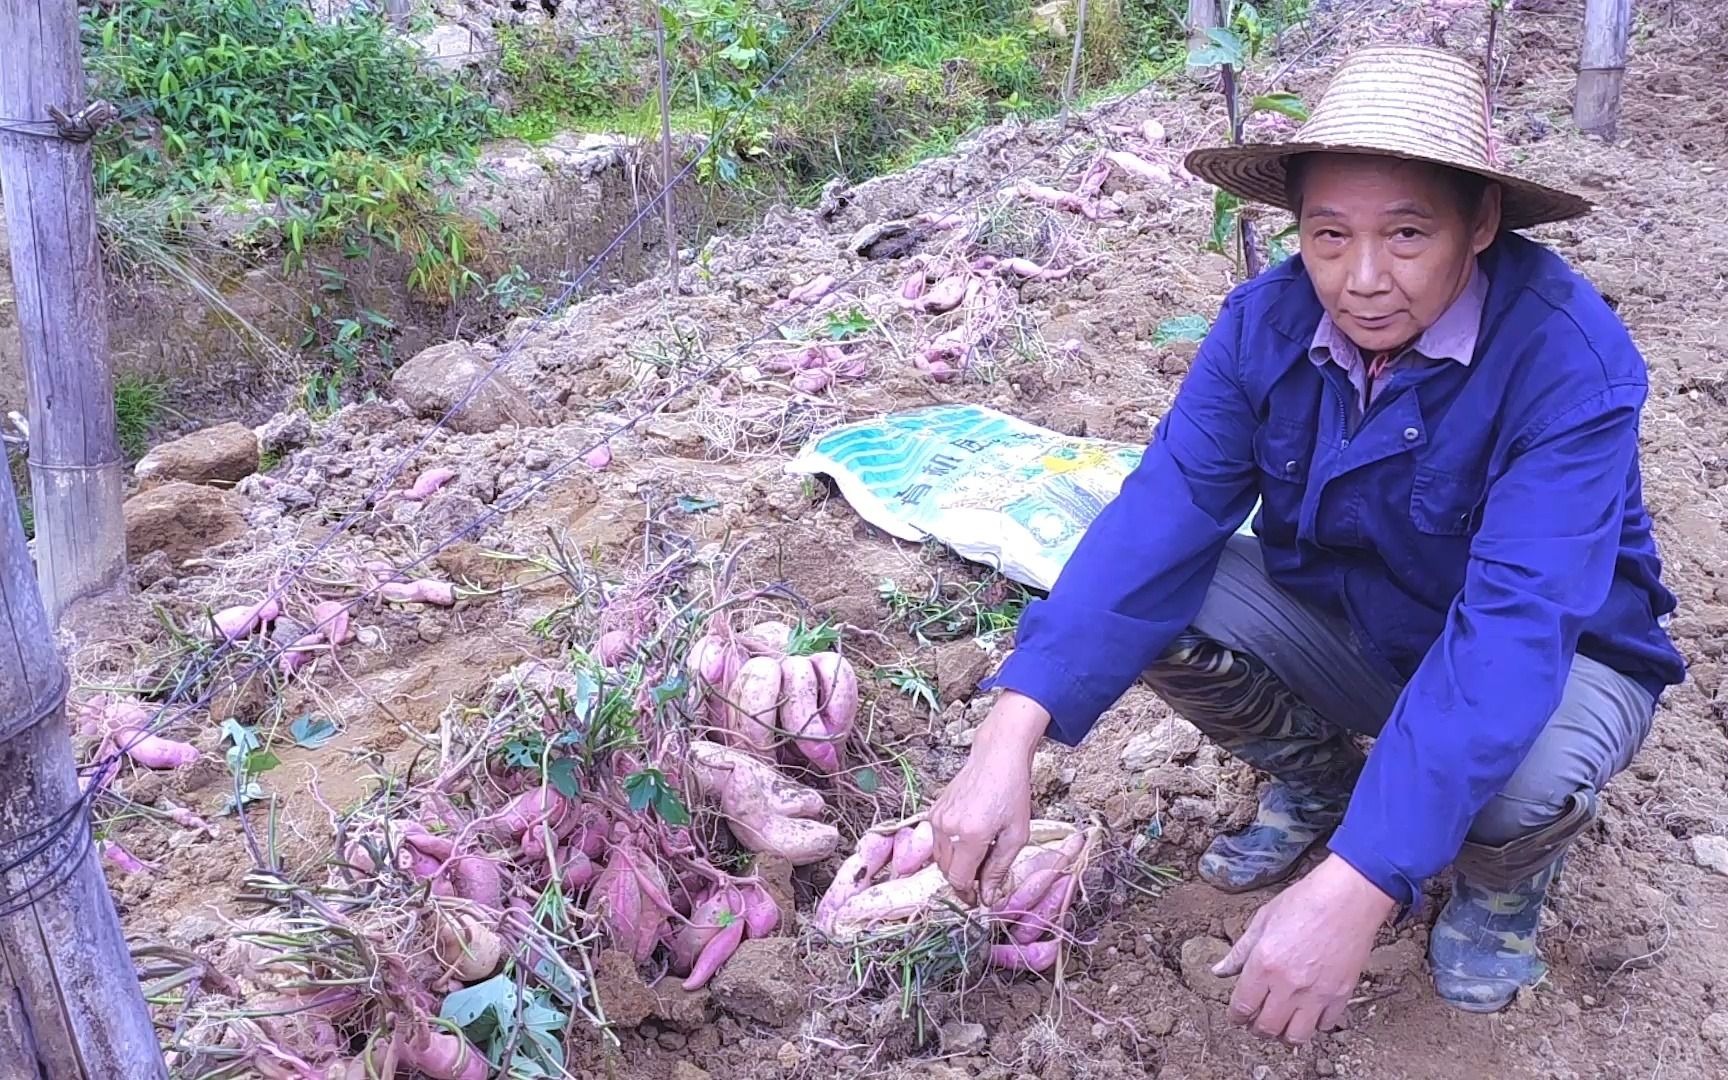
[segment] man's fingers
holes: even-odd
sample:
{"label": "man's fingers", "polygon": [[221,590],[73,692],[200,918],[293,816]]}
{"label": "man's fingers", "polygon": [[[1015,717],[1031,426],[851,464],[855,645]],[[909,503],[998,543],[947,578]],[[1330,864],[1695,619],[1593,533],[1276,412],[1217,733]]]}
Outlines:
{"label": "man's fingers", "polygon": [[1263,1038],[1278,1038],[1283,1035],[1296,1010],[1295,1002],[1292,996],[1282,991],[1274,991],[1267,995],[1253,1021],[1252,1029],[1255,1034]]}
{"label": "man's fingers", "polygon": [[983,862],[980,874],[983,902],[993,905],[1007,898],[1010,872],[1018,855],[1029,840],[1029,823],[1016,823],[1003,830],[996,838]]}
{"label": "man's fingers", "polygon": [[1250,923],[1225,956],[1211,967],[1211,973],[1215,976],[1223,978],[1235,977],[1241,973],[1260,935],[1258,919]]}
{"label": "man's fingers", "polygon": [[[980,866],[988,849],[987,840],[962,837],[957,840],[950,836],[946,840],[949,856],[942,864],[945,876],[957,895],[967,903],[975,903]],[[938,839],[939,845],[945,841]]]}
{"label": "man's fingers", "polygon": [[1285,1026],[1282,1037],[1285,1043],[1292,1046],[1303,1046],[1311,1040],[1322,1017],[1322,1013],[1319,1006],[1314,1004],[1303,1004],[1296,1008]]}
{"label": "man's fingers", "polygon": [[1226,1016],[1233,1024],[1245,1025],[1254,1020],[1261,1011],[1269,993],[1269,985],[1257,971],[1245,975],[1236,985],[1232,994]]}

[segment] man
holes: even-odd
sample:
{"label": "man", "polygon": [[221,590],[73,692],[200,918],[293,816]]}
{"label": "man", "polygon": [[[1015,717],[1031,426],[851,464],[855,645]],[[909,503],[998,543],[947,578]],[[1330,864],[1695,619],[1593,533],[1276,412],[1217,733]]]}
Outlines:
{"label": "man", "polygon": [[[1491,160],[1484,83],[1471,65],[1434,49],[1365,49],[1342,65],[1310,120],[1288,144],[1195,151],[1189,170],[1238,196],[1289,208],[1299,220],[1301,255],[1233,290],[1135,472],[1086,533],[1048,599],[1029,606],[996,685],[1005,691],[978,733],[970,759],[933,809],[939,864],[962,895],[997,894],[1028,829],[1031,756],[1044,734],[1072,746],[1138,677],[1230,753],[1271,775],[1252,826],[1213,842],[1198,864],[1201,878],[1229,893],[1264,887],[1294,874],[1310,849],[1330,837],[1324,860],[1260,908],[1217,972],[1238,975],[1229,1015],[1263,1035],[1300,1043],[1338,1023],[1383,920],[1420,907],[1424,881],[1452,864],[1454,888],[1430,935],[1429,961],[1437,994],[1463,1010],[1494,1012],[1543,974],[1534,943],[1542,905],[1568,843],[1594,820],[1597,794],[1646,738],[1659,693],[1685,676],[1664,628],[1676,601],[1665,588],[1641,492],[1637,440],[1647,375],[1640,355],[1601,297],[1554,254],[1510,231],[1587,212],[1584,200],[1507,174]],[[1253,536],[1233,535],[1258,501]],[[1356,735],[1376,737],[1364,759]]]}

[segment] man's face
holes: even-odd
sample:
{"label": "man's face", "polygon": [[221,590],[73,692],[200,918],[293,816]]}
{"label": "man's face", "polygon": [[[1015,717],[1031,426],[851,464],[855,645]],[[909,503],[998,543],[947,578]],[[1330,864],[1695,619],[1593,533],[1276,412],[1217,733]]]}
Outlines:
{"label": "man's face", "polygon": [[1410,343],[1442,315],[1467,285],[1475,256],[1490,246],[1499,227],[1499,190],[1491,184],[1485,192],[1480,211],[1471,221],[1443,170],[1419,163],[1361,155],[1323,154],[1307,159],[1302,177],[1300,244],[1304,263],[1323,306],[1342,331],[1365,353],[1389,352]]}

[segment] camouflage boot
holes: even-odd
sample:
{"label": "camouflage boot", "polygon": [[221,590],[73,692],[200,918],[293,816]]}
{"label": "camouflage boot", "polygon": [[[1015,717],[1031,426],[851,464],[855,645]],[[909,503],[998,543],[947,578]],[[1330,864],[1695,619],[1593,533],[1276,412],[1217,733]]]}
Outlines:
{"label": "camouflage boot", "polygon": [[1458,1009],[1478,1013],[1495,1013],[1511,1003],[1520,989],[1536,986],[1547,970],[1537,951],[1537,931],[1547,890],[1558,875],[1561,863],[1559,859],[1506,889],[1492,888],[1456,873],[1452,895],[1430,932],[1429,963],[1437,996]]}
{"label": "camouflage boot", "polygon": [[1273,884],[1291,875],[1307,852],[1339,825],[1364,758],[1345,732],[1327,723],[1292,693],[1260,659],[1194,633],[1180,636],[1146,674],[1145,681],[1181,715],[1234,756],[1275,777],[1262,796],[1256,820],[1241,832],[1216,837],[1198,864],[1199,876],[1224,892],[1242,892]]}

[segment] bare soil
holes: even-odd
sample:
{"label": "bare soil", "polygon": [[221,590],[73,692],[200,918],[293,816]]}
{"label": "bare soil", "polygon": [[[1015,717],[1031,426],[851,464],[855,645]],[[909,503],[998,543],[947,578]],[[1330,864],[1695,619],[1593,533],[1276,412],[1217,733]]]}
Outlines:
{"label": "bare soil", "polygon": [[[1654,734],[1633,766],[1607,789],[1603,818],[1578,843],[1549,911],[1542,941],[1551,976],[1498,1017],[1465,1016],[1439,1003],[1425,979],[1426,924],[1384,933],[1347,1030],[1293,1051],[1230,1028],[1210,984],[1182,971],[1185,942],[1234,937],[1263,896],[1224,897],[1192,878],[1193,858],[1213,833],[1250,812],[1256,777],[1208,747],[1185,760],[1131,773],[1120,762],[1126,739],[1168,714],[1149,694],[1133,691],[1079,750],[1042,752],[1037,775],[1043,812],[1158,834],[1151,856],[1182,878],[1157,897],[1118,898],[1087,921],[1057,980],[989,980],[962,993],[921,995],[922,1029],[890,1002],[851,992],[841,955],[818,941],[787,937],[759,961],[803,993],[794,1015],[766,1023],[720,999],[668,1003],[623,970],[602,977],[623,1048],[612,1052],[583,1028],[571,1034],[573,1072],[618,1078],[912,1075],[949,1078],[1276,1077],[1704,1078],[1725,1075],[1728,998],[1728,879],[1695,864],[1689,839],[1728,831],[1728,742],[1718,701],[1728,632],[1728,418],[1728,37],[1721,3],[1640,7],[1619,140],[1609,145],[1572,132],[1568,106],[1582,13],[1578,0],[1515,2],[1502,29],[1499,117],[1506,154],[1538,178],[1583,192],[1600,205],[1591,217],[1536,232],[1596,282],[1630,326],[1650,365],[1651,393],[1644,424],[1644,482],[1680,610],[1672,626],[1692,673],[1662,701]],[[846,625],[862,666],[906,662],[949,677],[936,717],[877,682],[865,690],[878,737],[901,746],[927,794],[956,771],[987,701],[970,698],[975,645],[919,646],[885,611],[877,589],[885,579],[912,590],[977,569],[883,536],[823,489],[785,476],[781,464],[803,437],[837,422],[938,401],[980,401],[1067,433],[1144,440],[1185,371],[1188,349],[1151,343],[1161,320],[1214,311],[1235,278],[1229,260],[1201,253],[1211,194],[1195,182],[1120,192],[1120,219],[1059,224],[1091,257],[1075,279],[1023,286],[1018,308],[1044,343],[1079,342],[990,365],[982,377],[937,386],[885,345],[871,377],[817,398],[791,394],[770,378],[695,376],[774,323],[765,305],[819,272],[835,272],[859,298],[893,290],[904,266],[845,255],[846,240],[865,223],[965,204],[1011,175],[1071,184],[1092,147],[1153,116],[1169,129],[1170,155],[1220,137],[1224,113],[1210,90],[1162,85],[1084,115],[1061,150],[1049,125],[993,129],[949,157],[857,188],[836,217],[775,213],[750,237],[716,241],[674,296],[656,282],[582,304],[534,332],[510,368],[547,411],[548,427],[488,435],[437,435],[415,468],[448,463],[462,478],[423,509],[374,512],[319,559],[316,574],[342,579],[368,551],[428,552],[451,524],[512,499],[643,405],[678,390],[669,407],[612,442],[617,463],[600,473],[578,465],[438,561],[446,572],[494,589],[449,613],[369,615],[370,638],[290,706],[335,717],[344,733],[319,751],[288,750],[264,785],[279,796],[284,871],[316,877],[330,852],[333,814],[361,799],[380,770],[436,769],[447,720],[513,664],[546,648],[529,629],[570,597],[567,585],[486,553],[538,551],[556,531],[611,573],[630,574],[672,542],[696,550],[749,540],[739,577],[785,586],[789,604]],[[184,614],[298,563],[428,425],[383,404],[345,410],[249,495],[253,531],[78,632],[77,671],[87,691],[169,646],[147,629],[149,603]],[[145,806],[171,799],[212,817],[210,839],[131,817],[110,828],[155,869],[111,878],[132,936],[216,951],[251,857],[236,818],[215,816],[228,779],[220,765],[180,775],[123,775],[119,789]],[[1485,26],[1475,10],[1412,2],[1341,6],[1284,45],[1288,89],[1311,94],[1339,51],[1362,41],[1428,39],[1479,56]],[[214,751],[220,720],[262,716],[264,703],[237,693],[181,730]],[[822,878],[801,871],[794,891],[806,906]],[[713,511],[676,510],[676,495],[715,500]],[[282,484],[311,494],[311,507],[282,503]]]}

